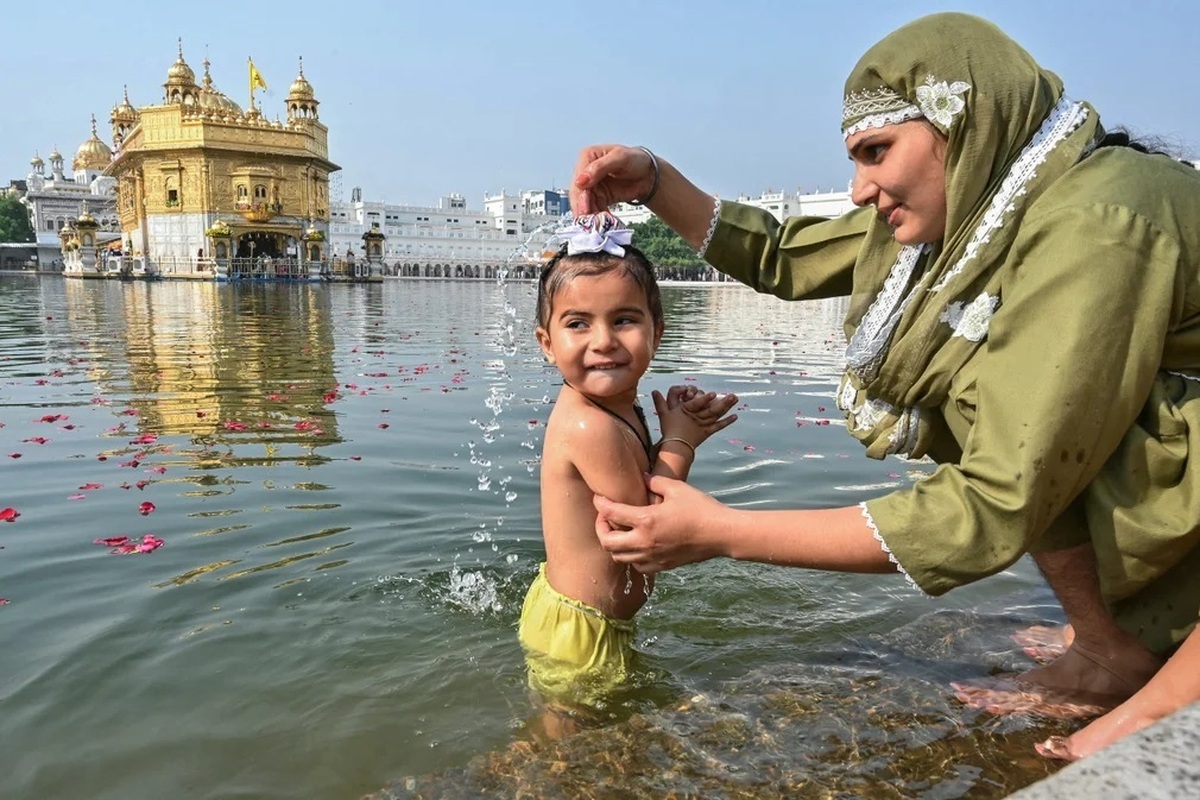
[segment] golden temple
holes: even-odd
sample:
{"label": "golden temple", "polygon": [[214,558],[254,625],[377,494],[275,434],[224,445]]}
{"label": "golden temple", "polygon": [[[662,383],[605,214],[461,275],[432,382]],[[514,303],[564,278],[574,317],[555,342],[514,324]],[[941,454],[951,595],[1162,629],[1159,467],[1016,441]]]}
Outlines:
{"label": "golden temple", "polygon": [[[201,83],[185,60],[181,41],[177,60],[169,66],[160,104],[134,108],[127,96],[111,110],[113,152],[95,135],[81,146],[75,160],[102,165],[105,175],[117,178],[117,208],[122,234],[120,259],[137,264],[138,271],[167,277],[230,278],[249,275],[314,280],[326,274],[329,214],[329,175],[340,168],[328,159],[328,129],[320,122],[315,91],[305,76],[302,63],[286,97],[286,120],[269,121],[255,103],[254,90],[267,84],[253,63],[248,61],[250,81],[249,107],[245,110],[214,86],[206,58]],[[95,258],[95,272],[108,272]],[[122,273],[130,272],[130,263],[123,263]]]}

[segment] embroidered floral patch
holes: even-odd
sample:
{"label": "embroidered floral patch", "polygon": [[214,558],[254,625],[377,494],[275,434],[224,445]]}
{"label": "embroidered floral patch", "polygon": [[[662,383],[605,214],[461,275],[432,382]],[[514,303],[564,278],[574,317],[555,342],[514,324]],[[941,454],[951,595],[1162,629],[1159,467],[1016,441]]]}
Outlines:
{"label": "embroidered floral patch", "polygon": [[933,75],[928,75],[924,85],[916,87],[917,103],[926,118],[944,128],[949,128],[955,117],[965,109],[965,100],[960,96],[972,87],[967,83],[958,80],[951,83],[936,80]]}
{"label": "embroidered floral patch", "polygon": [[999,297],[984,292],[969,303],[955,302],[951,303],[942,314],[941,321],[950,325],[953,330],[952,336],[965,338],[973,342],[980,342],[987,334],[991,318],[999,302]]}

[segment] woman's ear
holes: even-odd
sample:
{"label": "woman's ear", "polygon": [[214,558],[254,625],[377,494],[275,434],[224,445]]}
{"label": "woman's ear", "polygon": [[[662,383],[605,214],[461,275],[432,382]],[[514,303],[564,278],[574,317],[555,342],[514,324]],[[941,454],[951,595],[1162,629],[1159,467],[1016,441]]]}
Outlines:
{"label": "woman's ear", "polygon": [[553,365],[555,361],[551,346],[550,335],[543,327],[539,326],[535,331],[536,338],[545,358],[549,364]]}

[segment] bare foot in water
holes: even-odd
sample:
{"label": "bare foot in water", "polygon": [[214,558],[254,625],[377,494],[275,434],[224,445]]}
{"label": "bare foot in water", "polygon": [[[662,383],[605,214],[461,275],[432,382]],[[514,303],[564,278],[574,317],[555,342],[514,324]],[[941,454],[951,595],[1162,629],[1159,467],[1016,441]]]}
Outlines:
{"label": "bare foot in water", "polygon": [[1063,655],[1049,664],[1018,675],[1002,676],[952,684],[960,703],[996,714],[1024,713],[1063,719],[1084,718],[1100,715],[1116,707],[1137,692],[1162,667],[1163,661],[1130,636],[1130,640],[1108,653],[1099,652],[1075,641]]}
{"label": "bare foot in water", "polygon": [[1070,624],[1061,626],[1034,625],[1015,632],[1011,637],[1027,656],[1043,664],[1048,663],[1064,654],[1074,640],[1074,630]]}

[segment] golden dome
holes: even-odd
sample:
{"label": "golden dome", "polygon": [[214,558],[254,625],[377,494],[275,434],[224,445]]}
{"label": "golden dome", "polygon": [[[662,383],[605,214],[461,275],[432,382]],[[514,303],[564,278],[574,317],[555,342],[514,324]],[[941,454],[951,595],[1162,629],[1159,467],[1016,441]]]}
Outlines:
{"label": "golden dome", "polygon": [[314,91],[312,85],[308,82],[303,73],[302,58],[298,76],[289,88],[288,100],[312,99],[314,96]]}
{"label": "golden dome", "polygon": [[199,108],[216,112],[221,115],[242,116],[242,110],[238,104],[215,88],[209,71],[210,63],[206,58],[203,62],[204,68],[204,78],[197,103]]}
{"label": "golden dome", "polygon": [[90,138],[79,146],[72,163],[73,169],[78,170],[94,169],[103,170],[108,166],[112,159],[112,150],[97,136],[95,115],[91,115],[92,133]]}
{"label": "golden dome", "polygon": [[32,167],[38,168],[43,167],[44,163],[40,157],[35,151],[35,156],[31,159],[30,163]]}
{"label": "golden dome", "polygon": [[57,150],[56,145],[52,150],[48,157],[52,161],[60,161],[63,157]]}
{"label": "golden dome", "polygon": [[202,88],[199,96],[198,107],[202,109],[217,111],[223,114],[228,114],[239,116],[243,113],[241,107],[221,92]]}
{"label": "golden dome", "polygon": [[180,38],[179,43],[178,59],[171,66],[168,71],[167,84],[176,84],[195,85],[195,74],[188,64],[184,60],[182,50],[182,41]]}
{"label": "golden dome", "polygon": [[111,120],[115,121],[120,120],[134,120],[137,116],[137,111],[131,104],[128,97],[127,86],[125,89],[122,102],[113,107],[111,114]]}

